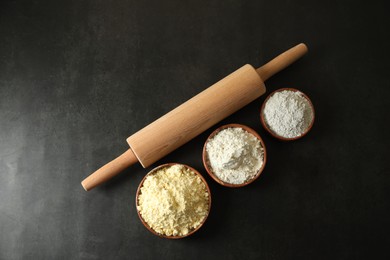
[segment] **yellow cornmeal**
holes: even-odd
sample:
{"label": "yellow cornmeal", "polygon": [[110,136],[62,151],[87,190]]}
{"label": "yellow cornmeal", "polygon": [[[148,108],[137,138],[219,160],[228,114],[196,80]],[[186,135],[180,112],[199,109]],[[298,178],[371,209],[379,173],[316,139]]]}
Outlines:
{"label": "yellow cornmeal", "polygon": [[208,214],[209,200],[209,195],[205,185],[200,177],[191,170],[182,165],[174,165],[169,167],[161,168],[146,178],[140,190],[140,194],[138,198],[138,204],[137,208],[143,219],[152,229],[158,233],[169,236],[184,236],[199,226]]}

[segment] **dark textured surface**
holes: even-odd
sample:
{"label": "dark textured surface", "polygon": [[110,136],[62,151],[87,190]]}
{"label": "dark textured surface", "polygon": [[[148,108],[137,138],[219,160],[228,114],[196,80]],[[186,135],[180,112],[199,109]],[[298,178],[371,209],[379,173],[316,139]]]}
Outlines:
{"label": "dark textured surface", "polygon": [[[386,1],[295,1],[162,1],[155,3],[144,1],[4,1],[0,1],[0,259],[150,259],[157,258],[196,259],[200,258],[243,259],[376,259],[389,257],[389,197],[390,172],[388,160],[389,127],[388,26],[390,22]],[[310,95],[315,106],[317,118],[311,133],[300,141],[283,143],[273,139],[260,127],[258,111],[265,96],[218,124],[233,123],[247,124],[259,132],[267,146],[269,160],[261,178],[246,188],[230,189],[217,185],[206,173],[201,162],[202,145],[211,129],[156,164],[174,161],[188,164],[201,171],[209,183],[213,198],[211,215],[203,228],[191,237],[176,241],[165,240],[154,236],[143,227],[137,216],[134,203],[136,189],[144,174],[150,170],[137,165],[108,183],[88,193],[80,187],[80,181],[90,173],[128,148],[125,138],[245,63],[260,65],[275,55],[300,42],[306,42],[310,50],[309,55],[267,82],[268,91],[283,87],[295,87]]]}

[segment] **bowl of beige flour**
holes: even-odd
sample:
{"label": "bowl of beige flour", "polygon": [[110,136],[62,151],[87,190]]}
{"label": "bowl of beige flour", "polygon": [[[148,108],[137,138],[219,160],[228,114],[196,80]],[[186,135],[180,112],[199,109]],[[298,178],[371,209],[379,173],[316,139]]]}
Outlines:
{"label": "bowl of beige flour", "polygon": [[145,227],[154,234],[161,237],[171,239],[178,239],[186,237],[194,233],[199,230],[206,220],[209,214],[211,206],[211,195],[210,190],[205,180],[198,171],[186,165],[175,163],[170,163],[159,166],[148,173],[143,179],[139,185],[136,196],[136,206],[139,218]]}
{"label": "bowl of beige flour", "polygon": [[266,159],[266,151],[264,143],[262,139],[256,131],[247,126],[239,124],[229,124],[217,128],[208,138],[205,143],[203,150],[203,163],[206,170],[215,181],[224,186],[235,188],[246,186],[256,180],[260,175],[265,167]]}
{"label": "bowl of beige flour", "polygon": [[276,138],[283,141],[292,141],[303,137],[310,131],[313,125],[315,116],[314,107],[308,96],[299,90],[292,88],[281,88],[271,93],[265,100],[262,106],[260,114],[261,122],[266,131]]}

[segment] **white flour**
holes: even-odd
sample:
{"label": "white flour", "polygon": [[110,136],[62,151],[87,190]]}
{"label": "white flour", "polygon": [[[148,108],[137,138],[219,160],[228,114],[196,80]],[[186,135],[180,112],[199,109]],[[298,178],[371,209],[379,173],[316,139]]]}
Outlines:
{"label": "white flour", "polygon": [[227,128],[221,131],[207,142],[206,149],[210,166],[211,166],[213,173],[221,180],[227,183],[234,184],[241,184],[248,181],[254,177],[262,166],[263,164],[263,148],[258,138],[239,127]]}
{"label": "white flour", "polygon": [[309,102],[302,94],[303,93],[287,90],[277,92],[270,97],[265,105],[264,112],[264,116],[265,122],[271,131],[280,136],[287,138],[292,138],[300,136],[306,132],[310,125],[313,119],[313,112]]}

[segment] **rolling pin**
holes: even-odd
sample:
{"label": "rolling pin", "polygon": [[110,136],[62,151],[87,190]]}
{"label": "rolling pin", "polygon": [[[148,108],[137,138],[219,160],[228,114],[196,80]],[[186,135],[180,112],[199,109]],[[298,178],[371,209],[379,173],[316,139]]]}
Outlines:
{"label": "rolling pin", "polygon": [[84,189],[88,191],[112,178],[128,167],[138,162],[145,168],[189,141],[223,119],[235,112],[264,94],[266,90],[264,83],[271,76],[287,67],[301,57],[307,52],[307,48],[305,44],[301,43],[281,54],[266,64],[257,69],[248,64],[240,68],[163,116],[127,138],[127,142],[130,147],[126,152],[93,173],[81,182]]}

